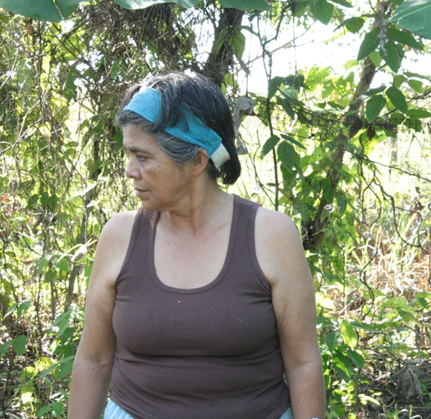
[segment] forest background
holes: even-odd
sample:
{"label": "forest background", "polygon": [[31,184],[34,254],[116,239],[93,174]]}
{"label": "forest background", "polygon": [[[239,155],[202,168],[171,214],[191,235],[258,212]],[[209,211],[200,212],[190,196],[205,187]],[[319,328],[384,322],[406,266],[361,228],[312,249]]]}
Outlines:
{"label": "forest background", "polygon": [[[0,225],[0,418],[65,418],[67,411],[68,387],[75,351],[82,331],[85,294],[99,232],[107,220],[118,211],[136,208],[138,204],[124,175],[125,159],[121,149],[121,132],[114,126],[115,111],[126,88],[149,73],[172,69],[205,73],[223,89],[232,105],[244,174],[233,191],[291,216],[299,228],[315,280],[319,335],[328,399],[327,418],[431,418],[431,294],[430,290],[431,212],[430,76],[431,0],[358,1],[354,0],[296,0],[292,1],[236,0],[179,0],[174,2],[141,0],[107,0],[84,2],[77,0],[0,0],[0,144],[1,154],[0,177],[1,200]],[[318,64],[308,45],[322,41],[333,52],[326,63]]]}

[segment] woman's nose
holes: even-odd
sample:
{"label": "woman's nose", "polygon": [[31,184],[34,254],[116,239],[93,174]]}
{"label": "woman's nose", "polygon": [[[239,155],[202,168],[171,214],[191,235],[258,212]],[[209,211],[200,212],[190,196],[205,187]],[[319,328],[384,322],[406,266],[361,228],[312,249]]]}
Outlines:
{"label": "woman's nose", "polygon": [[126,176],[129,178],[139,178],[140,174],[140,173],[137,167],[133,164],[132,159],[129,159],[128,166],[127,164],[126,171]]}

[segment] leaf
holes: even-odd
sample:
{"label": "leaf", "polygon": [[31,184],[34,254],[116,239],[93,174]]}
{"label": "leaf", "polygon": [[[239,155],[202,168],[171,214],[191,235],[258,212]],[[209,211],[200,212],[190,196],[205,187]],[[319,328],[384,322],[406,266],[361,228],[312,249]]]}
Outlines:
{"label": "leaf", "polygon": [[404,55],[403,48],[399,45],[394,44],[394,43],[390,41],[385,44],[386,53],[382,48],[381,53],[383,59],[393,72],[397,73],[401,65]]}
{"label": "leaf", "polygon": [[357,59],[359,61],[363,59],[369,55],[372,52],[376,50],[379,44],[380,40],[378,36],[379,35],[379,31],[377,30],[373,30],[365,35],[364,39],[361,44],[358,54]]}
{"label": "leaf", "polygon": [[57,402],[52,404],[52,409],[56,414],[59,417],[63,412],[63,408],[64,410],[63,404],[61,402]]}
{"label": "leaf", "polygon": [[399,110],[403,113],[406,113],[408,108],[407,102],[403,93],[398,89],[392,86],[391,86],[385,92],[387,96],[393,105]]}
{"label": "leaf", "polygon": [[12,12],[13,13],[21,15],[34,19],[46,21],[60,21],[70,16],[75,11],[79,4],[86,0],[55,0],[39,0],[35,1],[23,0],[0,0],[0,6]]}
{"label": "leaf", "polygon": [[386,102],[385,98],[381,95],[377,95],[368,100],[366,104],[366,118],[369,123],[373,122],[379,115],[382,110],[385,106]]}
{"label": "leaf", "polygon": [[282,106],[285,111],[292,119],[295,117],[295,113],[292,108],[288,100],[283,98],[279,96],[277,96],[277,102]]}
{"label": "leaf", "polygon": [[114,0],[117,4],[127,9],[133,10],[144,9],[151,6],[158,4],[169,3],[174,3],[184,8],[191,8],[197,4],[202,0],[142,0]]}
{"label": "leaf", "polygon": [[333,3],[339,4],[346,7],[351,8],[353,7],[352,4],[345,0],[332,0]]}
{"label": "leaf", "polygon": [[278,143],[280,141],[280,137],[279,137],[276,135],[272,135],[272,136],[268,138],[268,139],[263,146],[260,154],[260,158],[264,158]]}
{"label": "leaf", "polygon": [[347,353],[349,357],[357,367],[361,369],[363,368],[365,364],[365,360],[361,354],[356,351],[352,350],[348,350]]}
{"label": "leaf", "polygon": [[227,8],[236,8],[243,11],[248,11],[252,10],[263,11],[271,9],[271,5],[264,0],[220,0],[221,6]]}
{"label": "leaf", "polygon": [[304,75],[299,73],[300,74],[296,74],[290,75],[284,78],[284,84],[288,85],[297,90],[299,90],[304,85],[305,77]]}
{"label": "leaf", "polygon": [[285,141],[283,141],[278,147],[278,148],[277,152],[279,161],[290,171],[292,171],[295,163],[296,153],[294,147],[290,144]]}
{"label": "leaf", "polygon": [[422,45],[410,34],[406,32],[398,30],[398,29],[391,27],[387,29],[387,37],[392,40],[395,41],[399,42],[403,44],[419,50],[423,50],[423,45]]}
{"label": "leaf", "polygon": [[348,358],[338,351],[336,351],[336,352],[333,356],[333,361],[335,369],[337,373],[340,377],[346,381],[350,381],[352,372],[352,367],[350,363]]}
{"label": "leaf", "polygon": [[67,259],[64,257],[63,257],[57,261],[55,265],[61,271],[66,273],[69,272],[69,267]]}
{"label": "leaf", "polygon": [[339,344],[339,340],[340,334],[337,332],[330,332],[327,336],[325,340],[326,345],[329,351],[332,352],[333,352],[338,345]]}
{"label": "leaf", "polygon": [[365,20],[361,18],[355,17],[348,19],[345,21],[345,25],[347,30],[352,33],[358,33],[362,28],[365,22]]}
{"label": "leaf", "polygon": [[384,91],[385,91],[386,87],[386,85],[381,85],[381,86],[376,88],[370,89],[363,95],[370,96],[375,96],[375,95]]}
{"label": "leaf", "polygon": [[44,255],[39,261],[37,265],[38,265],[38,273],[41,274],[45,269],[48,265],[49,264],[50,256]]}
{"label": "leaf", "polygon": [[429,76],[428,75],[424,75],[412,72],[407,71],[403,73],[409,78],[411,77],[415,77],[421,79],[421,78],[425,80],[429,80]]}
{"label": "leaf", "polygon": [[362,322],[356,321],[352,321],[351,323],[354,327],[369,331],[371,331],[371,332],[376,330],[376,327],[370,324]]}
{"label": "leaf", "polygon": [[242,58],[245,48],[245,44],[246,40],[244,34],[242,34],[240,29],[237,28],[233,34],[232,28],[224,28],[221,32],[216,41],[216,52],[218,53],[225,44],[228,44],[238,58]]}
{"label": "leaf", "polygon": [[405,0],[395,11],[390,19],[390,21],[399,25],[407,29],[413,33],[428,39],[431,39],[431,0]]}
{"label": "leaf", "polygon": [[284,83],[285,78],[277,76],[268,81],[268,100],[269,100],[273,97],[280,87],[280,85]]}
{"label": "leaf", "polygon": [[49,406],[45,406],[40,409],[37,414],[37,417],[40,417],[51,411],[51,405],[47,405]]}
{"label": "leaf", "polygon": [[12,341],[9,341],[1,345],[0,346],[0,359],[2,358],[8,349],[9,347],[12,343]]}
{"label": "leaf", "polygon": [[352,349],[356,347],[358,342],[358,337],[357,333],[355,329],[350,322],[346,321],[347,320],[342,320],[340,326],[340,331],[344,342]]}
{"label": "leaf", "polygon": [[421,81],[412,79],[413,80],[408,80],[408,85],[414,90],[418,93],[422,93],[424,89],[423,88],[423,84]]}
{"label": "leaf", "polygon": [[27,300],[27,301],[22,302],[18,307],[17,312],[17,317],[20,318],[21,318],[22,313],[24,310],[24,312],[28,310],[31,307],[32,303],[32,302]]}
{"label": "leaf", "polygon": [[295,17],[299,17],[307,6],[310,4],[311,0],[297,0],[296,2],[292,4],[292,15]]}
{"label": "leaf", "polygon": [[332,16],[334,10],[334,6],[331,4],[326,1],[328,0],[316,0],[310,4],[310,9],[313,14],[316,18],[318,20],[324,24],[324,26],[328,24]]}
{"label": "leaf", "polygon": [[431,112],[421,109],[412,109],[407,112],[407,115],[412,118],[427,118],[431,117]]}
{"label": "leaf", "polygon": [[390,2],[397,6],[401,5],[404,1],[405,0],[390,0]]}
{"label": "leaf", "polygon": [[373,64],[377,67],[379,67],[381,63],[382,59],[381,55],[378,51],[374,51],[369,54],[369,57]]}
{"label": "leaf", "polygon": [[64,19],[68,18],[77,8],[80,3],[87,0],[55,0],[55,5],[59,8],[63,18]]}
{"label": "leaf", "polygon": [[39,20],[52,21],[61,21],[62,17],[55,6],[53,0],[41,0],[37,2],[36,1],[20,0],[0,0],[0,6],[8,10],[13,13],[25,16],[31,18]]}
{"label": "leaf", "polygon": [[239,30],[238,30],[236,34],[232,39],[232,46],[231,44],[232,49],[237,57],[240,59],[242,58],[245,48],[246,39],[244,34]]}
{"label": "leaf", "polygon": [[12,341],[12,344],[15,351],[17,355],[21,356],[23,353],[25,349],[27,342],[27,337],[24,335],[20,335]]}
{"label": "leaf", "polygon": [[296,145],[305,150],[306,150],[306,147],[298,141],[296,140],[291,136],[286,135],[282,134],[281,133],[281,137],[286,140]]}

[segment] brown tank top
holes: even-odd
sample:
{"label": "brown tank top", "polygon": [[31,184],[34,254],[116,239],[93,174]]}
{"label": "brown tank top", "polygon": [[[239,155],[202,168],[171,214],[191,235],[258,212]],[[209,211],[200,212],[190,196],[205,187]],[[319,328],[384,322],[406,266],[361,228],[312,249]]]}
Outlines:
{"label": "brown tank top", "polygon": [[165,285],[158,277],[154,265],[154,246],[156,226],[159,214],[138,209],[126,258],[117,281],[117,292],[113,317],[113,325],[117,340],[112,379],[111,399],[136,419],[278,419],[290,405],[288,389],[283,379],[284,370],[271,298],[271,289],[256,259],[254,234],[257,205],[234,195],[234,211],[226,259],[219,275],[208,285],[192,289],[180,289]]}

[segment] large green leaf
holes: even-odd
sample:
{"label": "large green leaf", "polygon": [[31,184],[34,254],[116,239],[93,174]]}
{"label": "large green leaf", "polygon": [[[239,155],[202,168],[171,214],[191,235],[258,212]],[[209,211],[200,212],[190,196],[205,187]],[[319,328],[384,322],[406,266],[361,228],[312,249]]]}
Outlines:
{"label": "large green leaf", "polygon": [[423,50],[423,45],[418,42],[411,34],[394,28],[388,28],[387,31],[387,37],[392,40],[396,41],[409,46],[416,49]]}
{"label": "large green leaf", "polygon": [[361,354],[356,351],[352,350],[348,350],[347,353],[349,357],[357,367],[361,369],[363,368],[365,364],[365,360]]}
{"label": "large green leaf", "polygon": [[24,335],[20,335],[12,341],[12,344],[15,351],[17,355],[21,356],[23,353],[27,344],[27,337]]}
{"label": "large green leaf", "polygon": [[353,370],[352,366],[348,358],[342,353],[338,350],[337,349],[333,355],[333,361],[334,367],[337,373],[340,377],[346,381],[350,381]]}
{"label": "large green leaf", "polygon": [[298,141],[296,140],[291,136],[283,134],[281,134],[281,137],[287,141],[288,141],[297,146],[305,150],[306,150],[306,147]]}
{"label": "large green leaf", "polygon": [[357,345],[358,340],[358,336],[356,331],[352,324],[346,320],[342,320],[340,326],[340,331],[344,342],[352,349]]}
{"label": "large green leaf", "polygon": [[0,346],[0,359],[2,358],[8,349],[9,347],[12,343],[12,341],[9,341],[1,345]]}
{"label": "large green leaf", "polygon": [[334,9],[334,5],[329,3],[325,0],[316,0],[310,4],[310,9],[313,14],[316,18],[318,20],[324,24],[324,26],[328,24],[332,16]]}
{"label": "large green leaf", "polygon": [[279,161],[281,161],[281,162],[285,168],[286,168],[290,171],[292,171],[295,165],[296,153],[296,152],[293,146],[285,141],[283,141],[278,147],[277,151]]}
{"label": "large green leaf", "polygon": [[227,8],[236,8],[243,11],[256,10],[261,11],[268,10],[272,7],[264,0],[220,0],[221,6]]}
{"label": "large green leaf", "polygon": [[241,59],[245,49],[245,45],[246,39],[242,33],[240,29],[236,28],[233,33],[232,28],[224,28],[217,39],[216,44],[216,48],[217,54],[225,44],[228,44],[232,49],[235,55],[240,59]]}
{"label": "large green leaf", "polygon": [[431,0],[405,0],[394,12],[390,20],[395,23],[396,23],[414,33],[431,40]]}
{"label": "large green leaf", "polygon": [[268,81],[268,100],[272,98],[276,93],[280,87],[285,81],[285,78],[283,77],[277,76]]}
{"label": "large green leaf", "polygon": [[41,0],[37,1],[19,0],[0,0],[0,6],[8,10],[13,13],[25,16],[31,18],[39,20],[54,21],[58,21],[62,20],[62,17],[54,4],[53,0]]}
{"label": "large green leaf", "polygon": [[389,99],[394,106],[399,110],[404,113],[406,113],[408,108],[408,107],[404,94],[398,89],[392,86],[386,90],[386,94]]}
{"label": "large green leaf", "polygon": [[345,0],[332,0],[333,3],[336,3],[346,7],[351,8],[353,7],[352,4]]}
{"label": "large green leaf", "polygon": [[412,109],[407,112],[407,115],[412,118],[427,118],[431,117],[431,112],[428,111],[423,109]]}
{"label": "large green leaf", "polygon": [[346,29],[350,32],[354,33],[358,33],[363,26],[365,22],[364,19],[358,17],[354,17],[349,19],[345,22]]}
{"label": "large green leaf", "polygon": [[263,158],[272,150],[273,150],[280,140],[280,137],[276,135],[271,135],[273,136],[270,136],[263,146],[261,150],[260,157]]}
{"label": "large green leaf", "polygon": [[292,15],[296,17],[298,17],[305,13],[304,12],[304,11],[311,2],[311,0],[298,0],[293,4],[292,5]]}
{"label": "large green leaf", "polygon": [[403,48],[399,45],[390,41],[385,44],[385,51],[382,49],[381,53],[382,57],[391,70],[397,73],[401,65],[402,59],[403,61],[404,53]]}
{"label": "large green leaf", "polygon": [[378,116],[386,104],[386,102],[385,98],[381,95],[376,95],[367,101],[366,106],[366,118],[369,123],[373,122]]}
{"label": "large green leaf", "polygon": [[379,31],[377,30],[373,30],[365,35],[363,42],[362,42],[359,50],[357,59],[358,61],[363,59],[368,56],[371,52],[375,51],[379,44],[380,40],[378,36],[379,35]]}
{"label": "large green leaf", "polygon": [[158,4],[169,3],[173,3],[177,4],[182,7],[187,8],[193,7],[202,0],[169,0],[171,1],[165,0],[113,0],[118,4],[124,8],[133,10],[142,9]]}
{"label": "large green leaf", "polygon": [[333,331],[329,333],[325,340],[326,345],[329,351],[332,352],[334,351],[337,346],[338,346],[339,342],[340,333]]}

